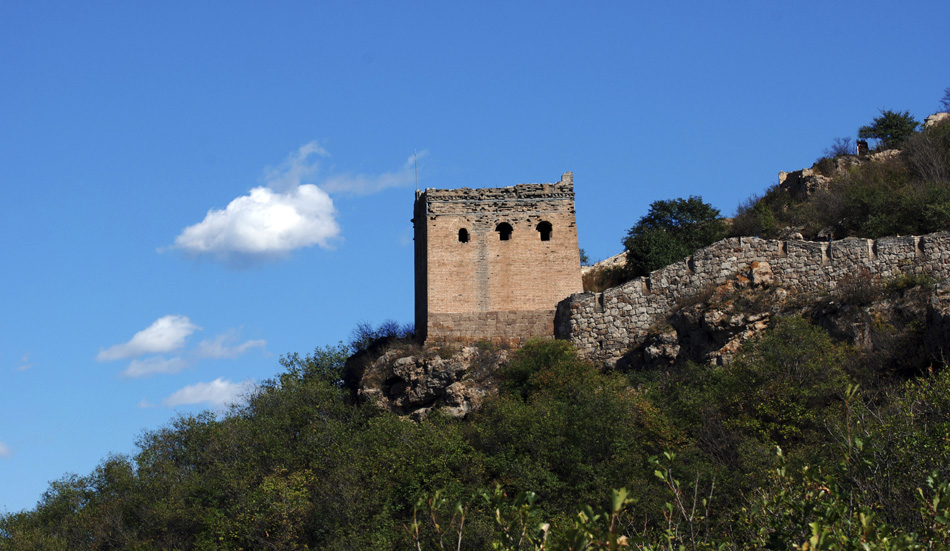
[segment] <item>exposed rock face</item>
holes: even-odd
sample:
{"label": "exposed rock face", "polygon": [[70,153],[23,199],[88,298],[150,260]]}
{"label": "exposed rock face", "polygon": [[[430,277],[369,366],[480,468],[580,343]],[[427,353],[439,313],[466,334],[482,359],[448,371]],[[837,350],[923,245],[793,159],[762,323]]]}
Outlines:
{"label": "exposed rock face", "polygon": [[828,189],[832,181],[832,178],[819,174],[816,170],[810,168],[792,172],[779,172],[779,185],[780,189],[786,190],[794,199],[803,201],[807,200],[814,194]]}
{"label": "exposed rock face", "polygon": [[593,270],[605,268],[611,268],[625,265],[627,257],[625,251],[596,263],[590,266],[582,266],[581,271],[582,275],[585,275]]}
{"label": "exposed rock face", "polygon": [[382,409],[417,419],[423,418],[433,409],[455,417],[463,417],[480,406],[485,398],[497,392],[497,385],[493,373],[508,362],[508,350],[493,350],[488,347],[433,347],[423,348],[391,347],[376,358],[355,356],[348,361],[346,370],[348,386],[355,389],[357,398],[374,404]]}
{"label": "exposed rock face", "polygon": [[925,120],[925,128],[928,128],[946,121],[950,121],[950,113],[946,112],[941,112],[928,116]]}

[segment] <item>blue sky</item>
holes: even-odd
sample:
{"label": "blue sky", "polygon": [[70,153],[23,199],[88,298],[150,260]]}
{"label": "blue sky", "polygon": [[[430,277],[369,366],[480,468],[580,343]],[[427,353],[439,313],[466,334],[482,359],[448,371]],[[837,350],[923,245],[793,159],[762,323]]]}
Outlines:
{"label": "blue sky", "polygon": [[183,413],[215,408],[253,383],[279,372],[278,357],[345,340],[358,321],[413,320],[411,216],[417,152],[420,187],[488,187],[557,180],[564,171],[574,171],[579,242],[594,261],[621,252],[620,240],[654,200],[700,195],[729,216],[745,198],[776,182],[778,171],[808,167],[836,137],[852,136],[883,109],[908,110],[920,120],[934,111],[950,82],[946,27],[950,2],[900,2],[198,2],[1,2],[0,13],[0,176],[5,208],[0,235],[0,512],[33,507],[50,482],[70,472],[85,474],[110,453],[135,453],[135,438]]}

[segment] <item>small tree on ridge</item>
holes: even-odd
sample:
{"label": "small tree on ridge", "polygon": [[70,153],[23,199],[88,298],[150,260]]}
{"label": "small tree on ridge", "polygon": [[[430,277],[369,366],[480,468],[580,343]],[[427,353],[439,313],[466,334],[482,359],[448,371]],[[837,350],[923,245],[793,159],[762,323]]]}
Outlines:
{"label": "small tree on ridge", "polygon": [[900,147],[904,141],[915,133],[920,124],[907,110],[902,113],[887,110],[881,110],[881,116],[874,118],[871,125],[863,126],[858,130],[858,137],[862,139],[878,139],[881,149],[891,149]]}

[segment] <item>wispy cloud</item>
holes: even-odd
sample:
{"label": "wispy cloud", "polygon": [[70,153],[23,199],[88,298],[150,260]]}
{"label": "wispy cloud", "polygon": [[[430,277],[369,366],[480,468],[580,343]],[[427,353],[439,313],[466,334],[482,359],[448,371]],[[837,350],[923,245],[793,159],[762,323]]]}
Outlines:
{"label": "wispy cloud", "polygon": [[96,357],[98,361],[131,360],[121,374],[126,377],[137,378],[146,377],[158,374],[174,374],[191,367],[198,361],[204,359],[234,359],[255,348],[264,348],[267,341],[260,339],[238,342],[239,330],[229,330],[219,334],[211,339],[202,340],[195,347],[188,347],[187,339],[196,331],[202,330],[186,316],[178,315],[168,315],[158,319],[147,328],[135,334],[130,341],[112,346],[99,352]]}
{"label": "wispy cloud", "polygon": [[203,340],[199,342],[194,352],[195,356],[201,358],[235,358],[240,356],[252,348],[262,348],[267,345],[264,339],[249,340],[239,344],[234,344],[237,339],[237,335],[235,331],[228,332],[220,334],[213,339],[207,340]]}
{"label": "wispy cloud", "polygon": [[181,349],[184,345],[185,341],[192,333],[201,328],[191,322],[188,317],[180,315],[168,315],[158,319],[147,328],[138,332],[126,343],[114,345],[98,353],[96,359],[100,361],[109,361],[132,358],[150,354],[159,354],[172,352]]}
{"label": "wispy cloud", "polygon": [[147,408],[151,408],[156,407],[156,404],[150,403],[147,399],[143,398],[136,407],[144,409]]}
{"label": "wispy cloud", "polygon": [[0,441],[0,458],[7,457],[8,457],[12,454],[12,450],[4,442]]}
{"label": "wispy cloud", "polygon": [[378,175],[356,174],[345,173],[328,177],[320,186],[329,193],[339,193],[355,195],[366,195],[380,192],[388,188],[403,187],[411,187],[415,185],[416,173],[415,169],[416,161],[429,155],[428,150],[423,150],[409,157],[400,169]]}
{"label": "wispy cloud", "polygon": [[238,402],[253,386],[250,381],[244,381],[237,383],[232,382],[228,379],[218,378],[210,382],[198,383],[184,387],[162,400],[163,406],[172,407],[181,405],[210,404],[217,407],[222,407]]}
{"label": "wispy cloud", "polygon": [[19,371],[25,371],[30,369],[34,366],[30,361],[28,354],[24,354],[21,358],[20,362],[16,369]]}
{"label": "wispy cloud", "polygon": [[123,376],[135,378],[144,377],[156,374],[175,374],[190,366],[189,362],[181,357],[177,357],[167,358],[163,356],[150,356],[140,359],[136,359],[132,360],[122,373]]}

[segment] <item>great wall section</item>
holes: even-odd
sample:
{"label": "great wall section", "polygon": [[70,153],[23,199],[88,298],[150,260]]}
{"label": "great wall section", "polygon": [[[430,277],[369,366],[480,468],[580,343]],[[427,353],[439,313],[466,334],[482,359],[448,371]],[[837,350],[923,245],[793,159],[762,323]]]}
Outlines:
{"label": "great wall section", "polygon": [[904,274],[928,273],[937,280],[950,279],[950,233],[937,233],[923,236],[886,237],[875,240],[852,238],[831,242],[789,241],[767,240],[751,237],[728,238],[698,251],[691,257],[603,292],[574,294],[558,303],[555,317],[555,337],[572,341],[581,354],[597,362],[611,363],[622,357],[633,347],[640,344],[648,329],[664,320],[674,312],[678,305],[736,276],[758,278],[773,286],[799,291],[833,290],[842,280],[865,274],[871,278],[889,279]]}

